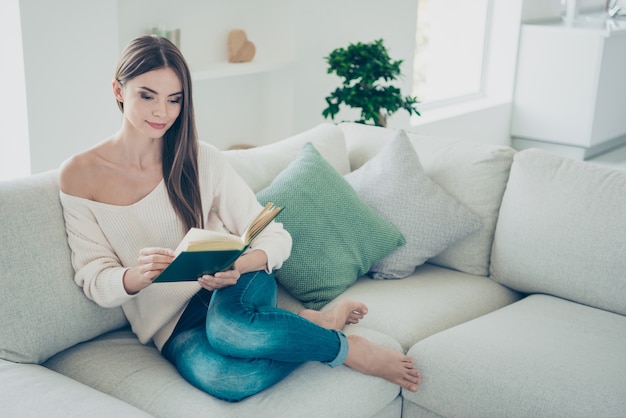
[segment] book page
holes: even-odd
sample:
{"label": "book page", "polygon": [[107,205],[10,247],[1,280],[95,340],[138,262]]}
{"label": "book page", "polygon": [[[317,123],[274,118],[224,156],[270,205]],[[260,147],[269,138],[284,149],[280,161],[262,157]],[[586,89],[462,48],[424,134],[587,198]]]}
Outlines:
{"label": "book page", "polygon": [[175,250],[175,255],[177,255],[184,251],[197,251],[220,250],[239,250],[243,248],[244,244],[241,238],[234,235],[208,230],[197,228],[191,228],[180,243]]}
{"label": "book page", "polygon": [[263,209],[253,220],[241,237],[226,233],[196,228],[191,228],[180,243],[175,250],[175,256],[184,251],[191,251],[195,252],[200,251],[223,250],[241,250],[253,240],[275,217],[284,208],[275,206],[270,201]]}
{"label": "book page", "polygon": [[264,228],[281,212],[283,208],[278,206],[274,206],[273,202],[269,202],[251,223],[247,230],[244,234],[244,240],[248,245]]}

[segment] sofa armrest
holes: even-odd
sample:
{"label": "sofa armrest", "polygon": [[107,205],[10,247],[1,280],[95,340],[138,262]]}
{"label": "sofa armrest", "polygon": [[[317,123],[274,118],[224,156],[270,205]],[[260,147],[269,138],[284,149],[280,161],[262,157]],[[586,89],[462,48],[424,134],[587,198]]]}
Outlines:
{"label": "sofa armrest", "polygon": [[0,403],[3,416],[18,417],[56,417],[60,418],[75,417],[81,417],[104,418],[121,416],[128,417],[149,417],[152,416],[130,405],[69,378],[39,365],[15,363],[0,359]]}

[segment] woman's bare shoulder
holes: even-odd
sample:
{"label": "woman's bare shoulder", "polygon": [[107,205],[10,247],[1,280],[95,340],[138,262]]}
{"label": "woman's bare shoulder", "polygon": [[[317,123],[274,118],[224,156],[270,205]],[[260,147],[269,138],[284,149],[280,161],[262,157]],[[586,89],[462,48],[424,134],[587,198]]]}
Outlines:
{"label": "woman's bare shoulder", "polygon": [[83,198],[91,199],[93,191],[91,189],[92,181],[97,174],[98,168],[98,156],[97,147],[94,147],[71,157],[62,164],[59,171],[59,186],[61,191],[66,194]]}

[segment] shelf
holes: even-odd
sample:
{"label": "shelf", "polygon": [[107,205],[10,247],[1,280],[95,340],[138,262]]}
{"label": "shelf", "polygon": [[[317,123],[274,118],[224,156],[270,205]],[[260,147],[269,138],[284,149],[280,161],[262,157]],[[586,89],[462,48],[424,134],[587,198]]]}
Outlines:
{"label": "shelf", "polygon": [[260,62],[254,62],[238,63],[217,63],[212,65],[206,69],[198,71],[192,71],[192,80],[197,81],[217,79],[265,73],[287,69],[292,64],[288,61]]}

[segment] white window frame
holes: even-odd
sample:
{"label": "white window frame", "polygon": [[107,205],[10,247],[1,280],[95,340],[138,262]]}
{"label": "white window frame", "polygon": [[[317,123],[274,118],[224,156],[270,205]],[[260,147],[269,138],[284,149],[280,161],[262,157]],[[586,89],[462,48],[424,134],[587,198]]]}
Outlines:
{"label": "white window frame", "polygon": [[[486,4],[485,29],[483,37],[483,46],[481,60],[481,68],[478,91],[471,93],[455,95],[456,96],[443,99],[427,101],[422,104],[420,108],[427,110],[435,109],[446,106],[452,105],[470,100],[475,100],[485,97],[486,73],[485,69],[486,69],[488,53],[488,41],[490,36],[492,13],[492,8],[493,0],[486,0]],[[418,100],[419,98],[419,94],[417,94]],[[419,28],[419,21],[418,23],[418,30]],[[415,94],[415,89],[413,93]]]}
{"label": "white window frame", "polygon": [[[411,131],[431,133],[453,136],[463,132],[469,133],[468,139],[473,139],[471,133],[475,129],[475,136],[486,142],[506,143],[509,141],[510,109],[513,98],[517,53],[522,14],[522,0],[490,0],[488,6],[487,27],[485,33],[485,45],[483,53],[483,69],[481,79],[481,93],[419,105],[420,117],[412,116],[410,122]],[[492,132],[484,131],[484,135],[479,134],[478,129],[484,129],[491,119],[494,112],[503,116],[505,120],[497,120],[498,125]],[[451,122],[443,128],[442,122]],[[468,126],[462,124],[467,122]]]}

